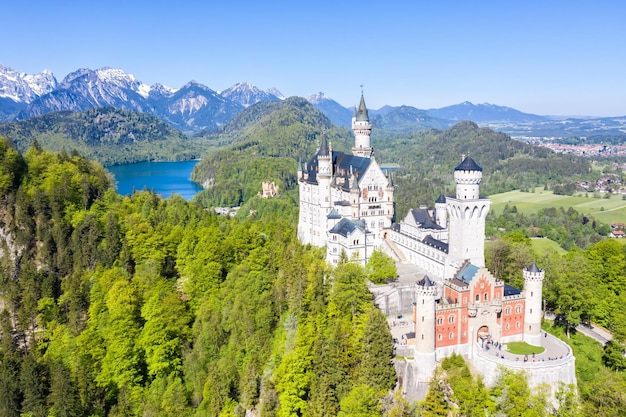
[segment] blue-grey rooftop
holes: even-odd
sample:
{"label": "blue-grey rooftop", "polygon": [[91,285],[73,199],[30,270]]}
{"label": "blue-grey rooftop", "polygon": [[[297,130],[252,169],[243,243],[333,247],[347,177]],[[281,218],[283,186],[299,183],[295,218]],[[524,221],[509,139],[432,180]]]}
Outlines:
{"label": "blue-grey rooftop", "polygon": [[428,235],[421,241],[425,244],[432,247],[445,253],[448,253],[448,244],[434,238],[432,236]]}
{"label": "blue-grey rooftop", "polygon": [[363,222],[359,220],[353,221],[347,218],[342,218],[330,231],[330,233],[334,233],[339,234],[345,237],[352,233],[357,229],[362,230],[360,231],[365,232],[365,228]]}
{"label": "blue-grey rooftop", "polygon": [[528,271],[532,273],[538,273],[543,271],[537,266],[535,262],[533,262],[531,266],[527,268]]}
{"label": "blue-grey rooftop", "polygon": [[479,269],[479,267],[472,264],[468,262],[466,262],[453,277],[456,278],[463,282],[468,283],[472,280],[477,273]]}
{"label": "blue-grey rooftop", "polygon": [[431,287],[437,285],[426,275],[424,275],[424,276],[421,280],[417,281],[417,285],[424,287]]}
{"label": "blue-grey rooftop", "polygon": [[482,173],[482,167],[479,166],[472,158],[468,156],[455,168],[455,171],[481,171]]}
{"label": "blue-grey rooftop", "polygon": [[504,287],[503,294],[505,297],[510,296],[517,295],[521,294],[521,290],[518,289],[507,284],[504,284]]}
{"label": "blue-grey rooftop", "polygon": [[328,214],[327,217],[327,219],[340,219],[342,218],[341,214],[338,213],[336,209],[333,208]]}
{"label": "blue-grey rooftop", "polygon": [[413,218],[417,224],[421,226],[421,228],[425,229],[429,229],[440,230],[444,228],[437,224],[431,216],[427,209],[411,209],[410,212]]}

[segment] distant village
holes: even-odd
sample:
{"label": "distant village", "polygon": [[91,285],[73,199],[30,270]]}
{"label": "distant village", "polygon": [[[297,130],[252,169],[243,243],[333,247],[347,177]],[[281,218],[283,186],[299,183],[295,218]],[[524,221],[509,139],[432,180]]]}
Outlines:
{"label": "distant village", "polygon": [[[626,145],[616,145],[594,144],[574,145],[558,143],[555,141],[562,138],[555,137],[531,137],[522,136],[513,138],[525,143],[546,147],[558,153],[563,153],[572,154],[585,157],[593,157],[626,156]],[[622,169],[626,168],[624,165]]]}

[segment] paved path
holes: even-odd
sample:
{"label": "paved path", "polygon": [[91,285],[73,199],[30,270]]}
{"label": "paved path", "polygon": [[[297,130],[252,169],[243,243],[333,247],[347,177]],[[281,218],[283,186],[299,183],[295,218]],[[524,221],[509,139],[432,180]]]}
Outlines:
{"label": "paved path", "polygon": [[[588,325],[584,324],[580,324],[576,327],[576,331],[596,340],[603,345],[612,339],[612,334],[607,330],[592,323],[593,324]],[[547,311],[544,316],[548,320],[554,321],[556,317],[553,312]]]}

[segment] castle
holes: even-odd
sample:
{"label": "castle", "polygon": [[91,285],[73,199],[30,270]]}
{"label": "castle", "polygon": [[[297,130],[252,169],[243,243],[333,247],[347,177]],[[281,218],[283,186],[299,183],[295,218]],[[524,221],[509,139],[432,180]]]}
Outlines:
{"label": "castle", "polygon": [[401,311],[403,302],[402,290],[409,292],[412,311],[411,329],[403,337],[415,359],[410,365],[412,378],[416,384],[427,383],[438,361],[454,352],[464,355],[482,372],[487,383],[492,382],[499,365],[527,372],[531,384],[548,383],[555,387],[556,382],[575,383],[574,358],[566,344],[550,339],[560,354],[548,355],[549,363],[538,357],[529,363],[525,361],[513,363],[501,353],[487,355],[488,348],[516,341],[524,341],[531,345],[541,346],[542,290],[544,272],[534,264],[523,270],[524,288],[520,290],[506,284],[486,270],[484,257],[485,221],[490,205],[490,199],[479,197],[483,169],[471,158],[466,156],[453,172],[457,190],[454,197],[439,196],[432,211],[424,207],[412,209],[400,223],[395,223],[394,188],[391,176],[385,174],[375,160],[370,142],[371,124],[363,95],[352,119],[355,142],[351,156],[334,150],[324,137],[315,155],[298,169],[300,204],[298,235],[302,242],[326,248],[326,260],[336,266],[343,251],[351,261],[366,264],[374,249],[386,249],[401,261],[415,265],[425,272],[408,288],[392,287],[385,297],[386,309],[389,314],[389,299],[396,298],[396,311]]}
{"label": "castle", "polygon": [[302,243],[327,248],[327,262],[336,265],[343,251],[350,259],[366,264],[373,250],[382,244],[385,233],[390,229],[394,213],[394,187],[390,177],[384,174],[374,157],[370,141],[371,125],[363,96],[360,103],[352,119],[352,127],[355,137],[355,145],[352,149],[352,155],[334,151],[324,136],[318,150],[311,160],[298,168],[299,188],[299,213],[298,236]]}

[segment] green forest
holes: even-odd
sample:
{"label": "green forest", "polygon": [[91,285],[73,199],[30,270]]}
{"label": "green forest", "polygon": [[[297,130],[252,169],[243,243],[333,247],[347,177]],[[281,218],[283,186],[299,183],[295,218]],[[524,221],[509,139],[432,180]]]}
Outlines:
{"label": "green forest", "polygon": [[20,121],[0,124],[0,136],[12,140],[17,150],[24,152],[35,143],[47,150],[79,154],[104,165],[110,165],[146,161],[177,161],[193,159],[201,156],[207,147],[206,141],[201,138],[190,138],[154,116],[148,114],[112,108],[95,108],[80,112],[54,112]]}
{"label": "green forest", "polygon": [[149,191],[122,198],[111,187],[111,180],[103,167],[80,156],[48,152],[34,146],[22,156],[7,140],[0,145],[0,185],[2,189],[1,303],[0,330],[0,416],[241,416],[249,409],[266,416],[309,415],[353,415],[351,410],[367,407],[376,412],[396,381],[391,339],[385,316],[374,307],[362,267],[347,262],[329,271],[321,251],[301,246],[296,240],[292,222],[268,210],[254,219],[241,220],[217,215],[179,197],[164,200]]}

